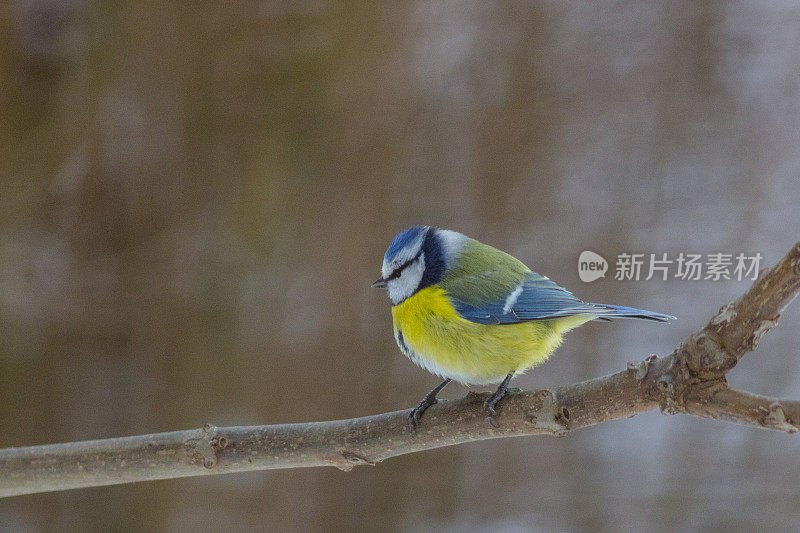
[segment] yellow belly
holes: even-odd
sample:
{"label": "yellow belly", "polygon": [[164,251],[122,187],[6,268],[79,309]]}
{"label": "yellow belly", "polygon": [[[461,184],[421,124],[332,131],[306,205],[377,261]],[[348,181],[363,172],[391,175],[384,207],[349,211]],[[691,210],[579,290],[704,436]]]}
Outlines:
{"label": "yellow belly", "polygon": [[546,360],[560,344],[565,332],[596,317],[589,315],[578,315],[559,319],[531,321],[518,324],[496,325],[484,325],[468,321],[457,314],[442,289],[435,285],[420,291],[392,309],[394,333],[400,348],[412,361],[438,375],[468,384],[486,384],[499,382],[511,372],[520,373]]}

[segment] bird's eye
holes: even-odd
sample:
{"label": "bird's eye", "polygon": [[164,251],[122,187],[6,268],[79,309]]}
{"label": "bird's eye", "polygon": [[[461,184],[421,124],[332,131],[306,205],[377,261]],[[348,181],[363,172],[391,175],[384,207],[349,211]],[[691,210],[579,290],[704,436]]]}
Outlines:
{"label": "bird's eye", "polygon": [[387,277],[386,277],[384,281],[389,281],[398,278],[402,275],[402,271],[407,267],[413,263],[414,263],[420,258],[422,254],[422,250],[420,250],[412,259],[406,262],[393,270],[393,272]]}

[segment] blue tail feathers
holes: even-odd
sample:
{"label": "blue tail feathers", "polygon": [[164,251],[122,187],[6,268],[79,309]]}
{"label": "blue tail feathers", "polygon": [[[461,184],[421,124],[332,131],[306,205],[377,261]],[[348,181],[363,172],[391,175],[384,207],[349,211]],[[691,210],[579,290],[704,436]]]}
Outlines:
{"label": "blue tail feathers", "polygon": [[646,319],[661,322],[665,322],[676,319],[676,317],[669,315],[654,312],[640,309],[622,306],[602,304],[593,303],[589,305],[599,308],[602,312],[598,314],[598,318],[604,319],[621,318],[629,318]]}

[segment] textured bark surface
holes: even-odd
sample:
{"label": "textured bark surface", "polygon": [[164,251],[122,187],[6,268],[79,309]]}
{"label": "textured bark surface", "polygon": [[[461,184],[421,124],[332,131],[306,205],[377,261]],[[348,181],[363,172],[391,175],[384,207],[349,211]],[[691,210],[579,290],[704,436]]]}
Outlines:
{"label": "textured bark surface", "polygon": [[524,391],[509,394],[503,401],[495,419],[499,427],[493,427],[485,420],[482,404],[487,395],[471,393],[462,399],[440,403],[428,409],[415,433],[407,427],[408,410],[346,420],[293,424],[218,428],[210,425],[200,429],[138,436],[0,450],[0,496],[6,496],[139,481],[252,470],[322,466],[333,466],[345,470],[404,454],[477,440],[526,435],[565,435],[574,430],[629,416],[658,407],[666,414],[686,413],[790,433],[800,430],[800,402],[766,397],[728,388],[725,375],[745,353],[756,348],[761,337],[777,323],[781,312],[800,290],[800,244],[795,245],[778,264],[764,272],[745,295],[722,308],[703,329],[695,333],[669,356],[661,358],[652,355],[616,374],[550,390]]}

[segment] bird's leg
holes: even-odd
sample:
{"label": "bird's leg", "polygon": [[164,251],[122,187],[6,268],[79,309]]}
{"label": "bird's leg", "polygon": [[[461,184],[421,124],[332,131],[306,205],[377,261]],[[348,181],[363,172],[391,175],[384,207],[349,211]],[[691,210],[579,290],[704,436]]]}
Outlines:
{"label": "bird's leg", "polygon": [[448,378],[428,393],[422,400],[417,407],[413,409],[409,416],[409,423],[412,430],[416,427],[422,414],[431,406],[438,403],[437,394],[447,385],[453,380]]}
{"label": "bird's leg", "polygon": [[487,413],[487,418],[493,427],[498,427],[493,418],[496,413],[495,406],[506,394],[508,391],[508,385],[514,374],[513,372],[507,375],[493,394],[485,401],[484,406]]}

